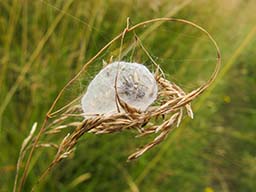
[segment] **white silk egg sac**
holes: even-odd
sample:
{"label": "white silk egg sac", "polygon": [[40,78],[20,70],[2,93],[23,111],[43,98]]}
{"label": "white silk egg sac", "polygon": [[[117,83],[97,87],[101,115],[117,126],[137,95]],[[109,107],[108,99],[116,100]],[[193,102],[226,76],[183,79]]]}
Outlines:
{"label": "white silk egg sac", "polygon": [[[85,94],[83,96],[81,101],[82,105],[83,112],[85,113],[85,118],[87,115],[106,114],[113,114],[118,112],[116,101],[115,84],[115,80],[117,76],[116,86],[117,84],[117,92],[121,100],[140,111],[144,111],[154,102],[157,97],[158,88],[157,87],[157,83],[153,75],[144,65],[136,63],[132,63],[120,61],[121,62],[114,62],[108,65],[100,71],[90,83]],[[119,110],[124,111],[121,106]]]}

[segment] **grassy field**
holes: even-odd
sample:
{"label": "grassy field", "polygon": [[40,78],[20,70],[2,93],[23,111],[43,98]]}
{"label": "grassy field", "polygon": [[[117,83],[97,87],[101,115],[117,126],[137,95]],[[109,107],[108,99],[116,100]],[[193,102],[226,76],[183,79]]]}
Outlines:
{"label": "grassy field", "polygon": [[[166,140],[134,162],[127,163],[125,158],[139,146],[150,139],[136,139],[134,133],[128,132],[106,135],[87,134],[82,137],[72,158],[61,162],[47,177],[36,190],[41,191],[154,191],[202,191],[207,192],[220,191],[227,192],[231,191],[252,192],[256,189],[256,41],[256,0],[218,0],[214,1],[198,0],[144,0],[140,1],[130,0],[83,1],[79,0],[0,0],[0,156],[0,192],[12,191],[17,160],[22,142],[29,133],[34,122],[41,124],[48,109],[59,91],[97,51],[125,28],[127,16],[131,18],[131,25],[145,20],[160,17],[171,17],[187,19],[200,25],[210,32],[219,44],[222,53],[223,63],[220,73],[214,84],[202,95],[192,103],[195,114],[194,121],[186,117],[180,127],[170,134]],[[161,65],[169,80],[181,86],[184,90],[189,91],[206,81],[214,68],[215,60],[215,51],[206,37],[189,26],[176,23],[171,23],[155,28],[143,39],[143,43],[157,62]],[[102,66],[102,59],[107,60],[115,53],[114,49],[106,51],[68,91],[61,104],[83,93],[88,83]],[[43,169],[48,165],[54,154],[52,149],[47,149],[35,154],[24,191],[29,191]],[[135,61],[146,63],[147,58],[136,56]],[[145,27],[137,31],[140,35],[149,28]]]}

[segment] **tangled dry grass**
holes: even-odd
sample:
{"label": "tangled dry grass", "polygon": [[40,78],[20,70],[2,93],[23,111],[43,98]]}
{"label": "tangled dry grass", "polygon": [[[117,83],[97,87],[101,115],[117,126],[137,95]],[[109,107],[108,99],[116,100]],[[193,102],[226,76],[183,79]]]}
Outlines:
{"label": "tangled dry grass", "polygon": [[[171,131],[180,125],[185,113],[191,118],[193,118],[193,112],[191,106],[191,102],[206,90],[215,79],[220,68],[221,60],[220,52],[216,43],[209,33],[199,26],[191,22],[182,19],[164,18],[160,18],[140,23],[134,26],[130,27],[128,21],[125,30],[111,41],[96,54],[91,60],[86,63],[82,69],[60,92],[47,114],[44,122],[38,133],[34,137],[35,125],[28,138],[24,140],[17,166],[17,171],[14,189],[15,192],[19,181],[18,191],[21,191],[26,179],[28,173],[28,169],[34,152],[38,147],[53,147],[57,149],[54,159],[42,174],[38,181],[39,182],[47,175],[52,168],[62,160],[70,156],[75,149],[77,142],[85,133],[106,134],[128,130],[134,130],[138,131],[137,138],[151,134],[158,134],[153,141],[139,148],[127,158],[133,160],[139,157],[147,151],[162,142]],[[120,53],[122,50],[122,45],[125,34],[130,32],[146,24],[158,22],[167,22],[174,21],[190,25],[200,30],[208,36],[215,46],[217,51],[217,63],[214,72],[208,81],[198,88],[186,94],[179,86],[174,83],[167,80],[161,72],[159,65],[153,61],[156,66],[155,76],[158,86],[158,97],[155,103],[145,111],[139,111],[125,103],[118,95],[116,90],[117,105],[125,110],[124,112],[108,115],[97,115],[84,119],[79,101],[80,97],[70,102],[69,104],[57,111],[52,112],[57,102],[60,98],[66,88],[71,84],[84,72],[88,65],[92,63],[107,47],[117,40],[121,38],[121,44]],[[59,144],[55,143],[42,143],[42,136],[56,135],[62,133],[68,129],[68,133]],[[24,170],[20,180],[19,179],[19,168],[21,163],[25,157],[28,152]],[[150,58],[150,55],[141,44],[142,48]],[[161,122],[155,120],[161,118]]]}

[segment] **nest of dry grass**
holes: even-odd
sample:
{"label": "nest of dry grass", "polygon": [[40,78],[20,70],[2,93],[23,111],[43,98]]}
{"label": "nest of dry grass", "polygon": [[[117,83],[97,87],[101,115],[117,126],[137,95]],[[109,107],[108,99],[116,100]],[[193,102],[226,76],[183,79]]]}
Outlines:
{"label": "nest of dry grass", "polygon": [[[148,108],[148,110],[144,112],[136,110],[120,99],[120,98],[117,94],[117,102],[124,110],[124,112],[108,115],[99,115],[84,119],[85,120],[62,125],[63,121],[77,113],[75,112],[80,112],[80,106],[75,106],[68,109],[61,116],[61,117],[48,127],[48,134],[60,133],[62,129],[72,126],[76,127],[72,133],[67,135],[59,146],[59,149],[55,161],[59,161],[64,158],[73,151],[80,137],[87,132],[98,134],[107,134],[116,132],[120,132],[124,130],[136,130],[138,133],[137,138],[151,134],[159,133],[159,135],[151,142],[141,147],[134,153],[129,156],[128,160],[136,159],[137,158],[150,149],[164,140],[168,133],[174,128],[179,126],[184,115],[184,110],[189,117],[193,118],[193,114],[190,103],[199,94],[199,90],[191,92],[190,94],[186,94],[180,87],[175,84],[170,82],[162,77],[156,75],[156,79],[159,89],[157,102],[154,102],[159,104]],[[159,118],[163,119],[160,124],[155,124],[155,120]],[[62,124],[55,127],[54,124]]]}

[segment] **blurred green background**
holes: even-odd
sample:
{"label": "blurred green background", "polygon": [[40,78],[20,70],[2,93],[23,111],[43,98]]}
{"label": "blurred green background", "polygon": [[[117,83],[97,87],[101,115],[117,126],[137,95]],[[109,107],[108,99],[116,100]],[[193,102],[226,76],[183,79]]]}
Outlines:
{"label": "blurred green background", "polygon": [[[83,136],[72,159],[65,160],[56,167],[40,186],[39,191],[151,191],[201,191],[205,192],[222,191],[256,191],[256,185],[256,41],[256,0],[97,0],[0,0],[0,7],[0,174],[0,191],[12,191],[16,163],[22,141],[28,134],[34,121],[41,123],[54,98],[63,86],[81,67],[89,59],[110,40],[124,29],[127,17],[131,18],[131,24],[158,17],[172,17],[188,19],[202,26],[211,33],[220,46],[223,58],[223,66],[217,79],[210,89],[192,103],[195,114],[194,120],[185,118],[180,127],[170,134],[166,140],[134,162],[126,163],[127,156],[148,139],[136,139],[134,133],[126,132],[108,135],[96,135],[88,134]],[[196,87],[206,80],[213,69],[215,61],[215,51],[206,37],[191,27],[175,23],[170,23],[152,31],[143,42],[156,61],[162,66],[169,79],[188,91]],[[24,192],[28,191],[40,173],[53,157],[53,153],[46,151],[37,158],[29,175]],[[101,57],[83,77],[83,81],[89,81],[102,65],[101,59],[109,60],[111,54],[111,50]],[[80,95],[85,88],[79,81]],[[147,62],[143,59],[139,62]]]}

